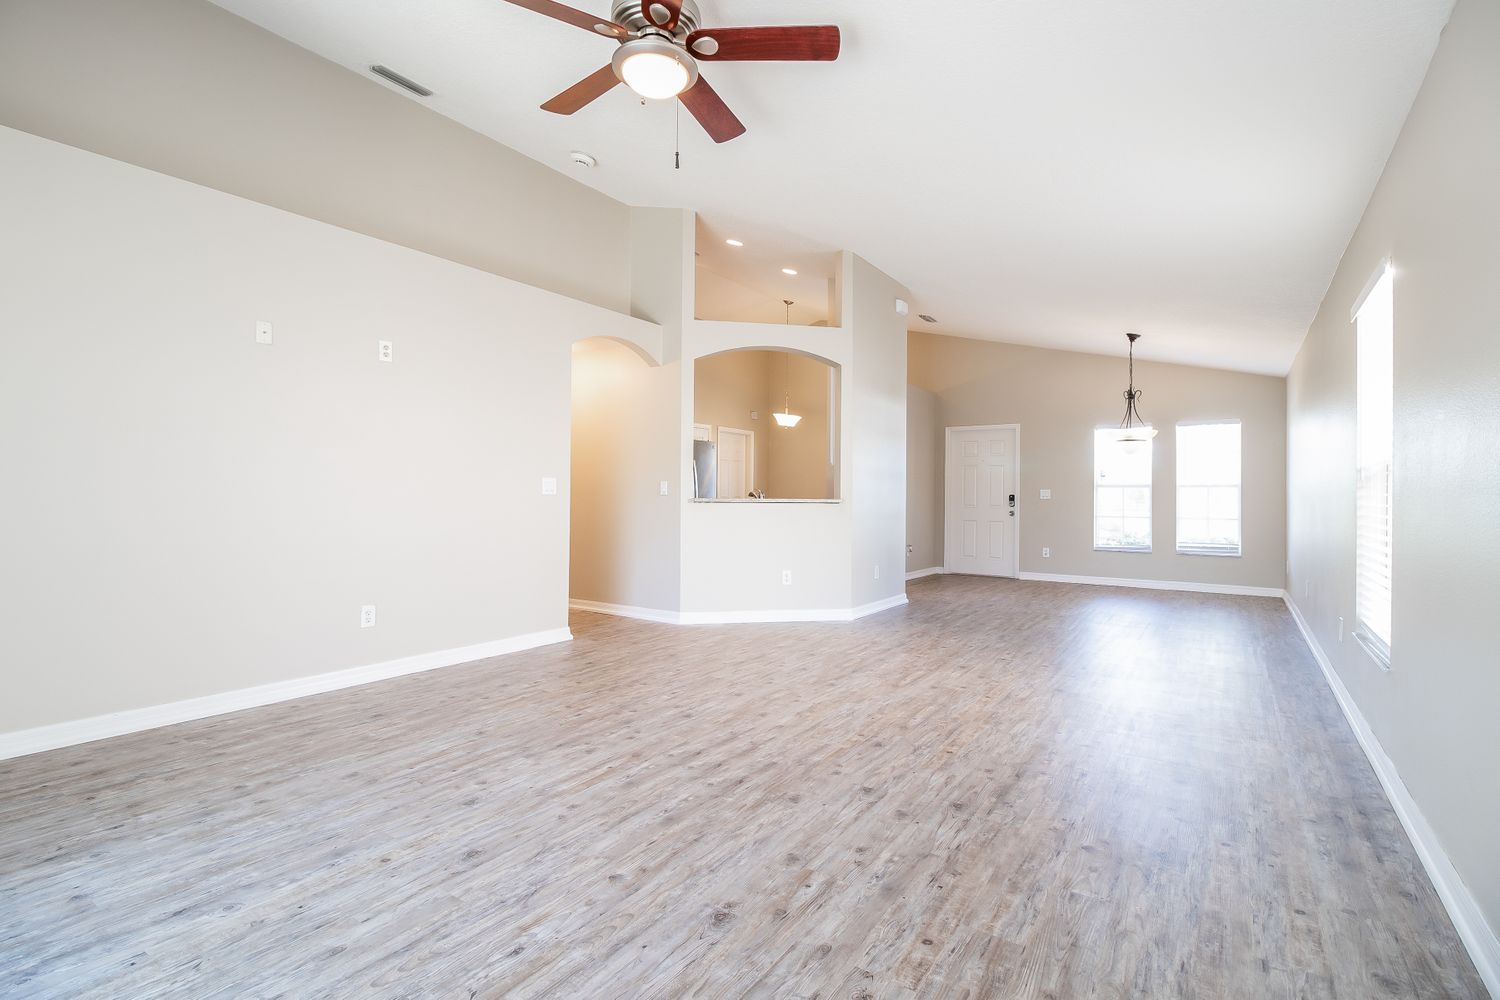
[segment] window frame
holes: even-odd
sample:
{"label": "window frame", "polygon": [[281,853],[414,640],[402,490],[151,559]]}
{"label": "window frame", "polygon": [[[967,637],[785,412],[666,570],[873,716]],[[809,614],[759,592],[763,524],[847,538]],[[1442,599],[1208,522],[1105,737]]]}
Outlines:
{"label": "window frame", "polygon": [[1095,428],[1093,436],[1091,455],[1092,500],[1091,537],[1093,551],[1101,552],[1148,554],[1153,551],[1155,537],[1154,528],[1154,493],[1153,488],[1155,456],[1154,439],[1143,442],[1148,451],[1147,470],[1147,481],[1143,484],[1130,483],[1103,487],[1113,489],[1144,489],[1146,493],[1146,520],[1149,540],[1145,546],[1100,544],[1098,525],[1101,516],[1099,512],[1099,445],[1102,435],[1108,433],[1119,434],[1119,427]]}
{"label": "window frame", "polygon": [[[1354,589],[1355,603],[1353,636],[1361,647],[1381,669],[1390,670],[1392,660],[1392,629],[1394,582],[1394,375],[1395,321],[1394,310],[1394,274],[1391,262],[1389,258],[1381,261],[1352,307],[1350,317],[1355,329],[1355,379],[1354,536]],[[1383,479],[1385,492],[1383,533],[1386,551],[1384,565],[1386,636],[1365,618],[1370,610],[1362,603],[1360,579],[1367,557],[1360,545],[1361,501],[1364,497],[1369,470],[1377,467]],[[1372,346],[1360,334],[1360,317],[1377,293],[1382,297],[1388,321],[1383,331],[1382,349],[1389,353],[1381,367],[1384,381],[1379,387],[1366,384],[1368,366],[1360,364],[1361,352]],[[1383,417],[1388,417],[1381,453],[1383,460],[1367,467],[1367,443],[1364,428],[1369,418],[1361,401],[1377,392],[1387,398]]]}
{"label": "window frame", "polygon": [[[1174,462],[1175,466],[1174,499],[1174,552],[1181,555],[1227,558],[1242,558],[1244,547],[1243,492],[1244,488],[1243,439],[1243,421],[1238,418],[1181,421],[1174,425]],[[1232,550],[1227,546],[1199,545],[1183,545],[1181,528],[1182,516],[1181,492],[1185,487],[1211,489],[1225,484],[1184,484],[1182,460],[1181,433],[1184,428],[1232,425],[1239,429],[1239,463],[1234,488],[1236,492],[1236,511],[1235,518],[1239,540]]]}

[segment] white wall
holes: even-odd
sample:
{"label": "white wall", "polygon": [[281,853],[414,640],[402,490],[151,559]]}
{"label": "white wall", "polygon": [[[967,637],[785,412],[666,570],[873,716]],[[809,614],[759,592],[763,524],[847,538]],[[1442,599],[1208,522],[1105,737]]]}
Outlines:
{"label": "white wall", "polygon": [[[570,341],[596,335],[638,340],[646,350],[660,350],[660,332],[649,324],[486,273],[16,131],[1,129],[0,324],[7,352],[0,370],[0,458],[7,488],[0,492],[0,593],[1,733],[563,627],[566,623]],[[274,345],[255,344],[254,322],[275,323]],[[363,604],[378,605],[377,627],[357,627]],[[394,341],[394,364],[375,360],[379,339]],[[558,496],[541,495],[543,476],[558,478]]]}
{"label": "white wall", "polygon": [[[1500,219],[1500,5],[1484,0],[1459,0],[1411,113],[1289,377],[1290,593],[1321,646],[1489,927],[1469,929],[1488,940],[1491,988],[1500,995],[1500,831],[1500,665],[1494,626],[1500,568]],[[1383,672],[1347,634],[1354,619],[1355,332],[1348,311],[1378,262],[1389,255],[1395,263],[1395,451],[1392,668]]]}
{"label": "white wall", "polygon": [[422,102],[328,61],[203,0],[5,0],[0,5],[0,123],[621,311],[628,307],[630,280],[630,211],[625,205],[428,109],[444,101],[442,94]]}

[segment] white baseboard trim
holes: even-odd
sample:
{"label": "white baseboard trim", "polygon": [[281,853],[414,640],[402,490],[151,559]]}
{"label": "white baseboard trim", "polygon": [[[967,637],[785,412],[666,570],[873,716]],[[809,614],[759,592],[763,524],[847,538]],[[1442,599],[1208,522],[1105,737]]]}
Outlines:
{"label": "white baseboard trim", "polygon": [[910,581],[934,575],[939,575],[945,572],[943,566],[936,566],[907,572],[905,580]]}
{"label": "white baseboard trim", "polygon": [[1348,722],[1371,765],[1491,996],[1500,999],[1500,939],[1486,921],[1482,912],[1387,755],[1297,606],[1288,593],[1283,598]]}
{"label": "white baseboard trim", "polygon": [[1240,586],[1234,585],[1086,576],[1027,572],[1020,572],[1020,580],[1173,591],[1281,598],[1284,593],[1283,588]]}
{"label": "white baseboard trim", "polygon": [[158,705],[0,734],[0,760],[18,757],[223,714],[464,663],[570,640],[573,636],[566,627],[456,648],[431,652],[373,664],[297,678]]}
{"label": "white baseboard trim", "polygon": [[723,611],[669,611],[570,599],[570,607],[579,610],[668,624],[693,625],[810,622],[849,622],[908,603],[907,596],[904,593],[850,609],[802,609]]}
{"label": "white baseboard trim", "polygon": [[582,600],[570,599],[569,604],[570,609],[653,622],[671,624],[680,624],[679,612]]}

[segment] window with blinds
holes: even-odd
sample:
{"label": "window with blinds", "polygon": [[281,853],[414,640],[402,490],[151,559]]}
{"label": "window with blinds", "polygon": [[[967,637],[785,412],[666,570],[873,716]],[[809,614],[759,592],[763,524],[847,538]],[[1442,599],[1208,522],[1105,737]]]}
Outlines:
{"label": "window with blinds", "polygon": [[1152,543],[1151,513],[1152,441],[1121,442],[1118,429],[1099,429],[1095,434],[1094,457],[1095,470],[1094,549],[1111,551],[1150,552]]}
{"label": "window with blinds", "polygon": [[1392,635],[1393,389],[1393,280],[1388,261],[1375,275],[1366,293],[1355,306],[1357,399],[1356,578],[1356,637],[1382,665],[1389,666]]}
{"label": "window with blinds", "polygon": [[1241,427],[1239,421],[1177,425],[1176,432],[1177,505],[1177,552],[1194,555],[1241,556]]}

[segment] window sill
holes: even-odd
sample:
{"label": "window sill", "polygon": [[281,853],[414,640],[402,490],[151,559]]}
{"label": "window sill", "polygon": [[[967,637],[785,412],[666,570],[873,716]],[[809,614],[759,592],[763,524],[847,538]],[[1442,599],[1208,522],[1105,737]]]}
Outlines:
{"label": "window sill", "polygon": [[1375,663],[1382,670],[1388,672],[1391,668],[1390,653],[1384,642],[1371,635],[1362,627],[1356,627],[1353,632],[1355,640],[1363,650]]}
{"label": "window sill", "polygon": [[1242,558],[1242,550],[1219,550],[1207,548],[1186,548],[1180,547],[1175,550],[1177,554],[1181,555]]}
{"label": "window sill", "polygon": [[1150,546],[1142,547],[1110,546],[1102,546],[1096,545],[1092,548],[1097,552],[1136,553],[1150,553],[1152,550]]}

